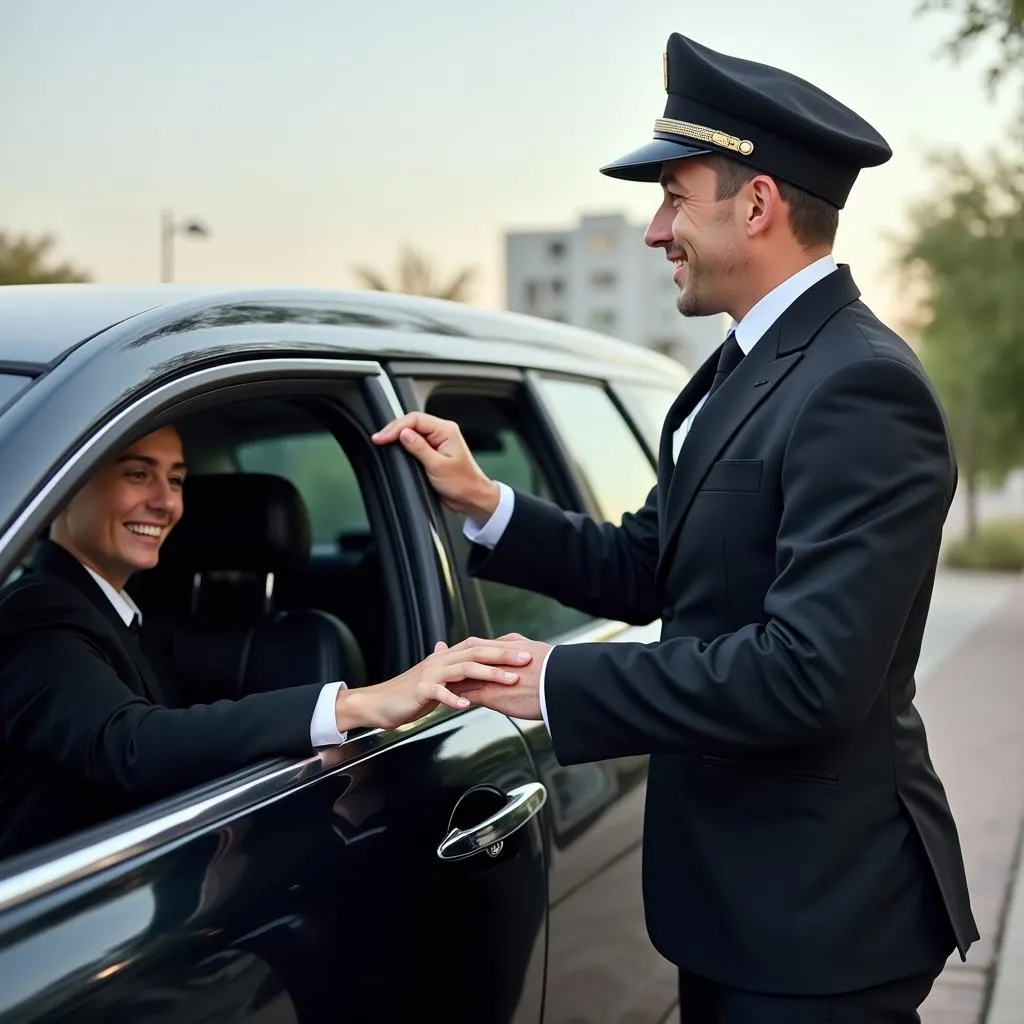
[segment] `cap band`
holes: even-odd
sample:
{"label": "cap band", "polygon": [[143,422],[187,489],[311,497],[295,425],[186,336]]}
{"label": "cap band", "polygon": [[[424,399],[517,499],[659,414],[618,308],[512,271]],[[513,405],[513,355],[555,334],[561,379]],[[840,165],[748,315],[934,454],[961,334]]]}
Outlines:
{"label": "cap band", "polygon": [[654,131],[686,137],[705,143],[710,143],[748,157],[754,151],[754,144],[750,140],[742,139],[724,132],[689,122],[668,118],[660,118],[655,121]]}

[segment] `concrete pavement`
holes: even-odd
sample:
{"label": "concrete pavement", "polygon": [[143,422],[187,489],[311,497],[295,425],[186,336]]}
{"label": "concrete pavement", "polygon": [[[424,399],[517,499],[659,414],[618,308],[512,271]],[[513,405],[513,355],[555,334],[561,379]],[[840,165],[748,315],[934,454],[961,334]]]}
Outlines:
{"label": "concrete pavement", "polygon": [[1010,954],[1024,942],[1024,921],[1016,935],[1017,921],[1005,913],[1018,869],[1024,810],[1024,577],[944,573],[938,581],[923,655],[917,703],[927,727],[933,760],[946,788],[960,833],[974,908],[982,936],[963,963],[954,954],[921,1011],[922,1024],[1023,1024],[1024,1001],[1013,1006],[1013,975],[1024,975],[1024,954],[1010,964]]}

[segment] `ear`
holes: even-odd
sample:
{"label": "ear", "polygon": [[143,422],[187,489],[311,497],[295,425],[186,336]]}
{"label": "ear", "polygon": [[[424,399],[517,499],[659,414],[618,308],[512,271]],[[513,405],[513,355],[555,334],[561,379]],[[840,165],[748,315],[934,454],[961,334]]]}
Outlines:
{"label": "ear", "polygon": [[750,200],[747,211],[746,228],[748,236],[752,237],[763,234],[777,221],[781,214],[782,199],[775,181],[767,175],[759,175],[750,180],[748,185]]}

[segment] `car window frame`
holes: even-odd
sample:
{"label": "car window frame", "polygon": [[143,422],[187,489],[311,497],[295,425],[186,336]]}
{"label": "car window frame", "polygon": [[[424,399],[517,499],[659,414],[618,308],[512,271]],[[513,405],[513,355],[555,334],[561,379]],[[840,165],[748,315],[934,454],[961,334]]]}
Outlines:
{"label": "car window frame", "polygon": [[[657,452],[652,450],[639,426],[613,387],[613,379],[607,376],[578,374],[541,370],[531,370],[526,375],[527,386],[533,394],[533,401],[541,410],[547,421],[549,430],[557,439],[561,460],[572,477],[589,514],[600,520],[604,518],[598,502],[590,487],[589,483],[577,466],[577,460],[573,458],[566,439],[561,436],[556,423],[548,409],[549,400],[545,396],[541,382],[546,379],[565,380],[584,384],[600,389],[608,398],[612,406],[618,413],[650,463],[654,471],[654,484],[657,478],[658,460]],[[636,511],[642,506],[645,496],[636,504]]]}
{"label": "car window frame", "polygon": [[[469,364],[421,361],[393,361],[386,367],[404,404],[411,410],[423,411],[431,394],[440,386],[464,394],[479,393],[499,396],[520,388],[529,414],[536,419],[533,435],[543,444],[537,455],[547,472],[550,465],[552,485],[559,503],[568,510],[600,517],[600,513],[586,483],[579,475],[536,386],[538,375],[562,377],[602,386],[612,399],[650,459],[651,454],[636,426],[608,387],[609,378],[477,362]],[[428,500],[440,519],[448,560],[454,567],[472,632],[489,631],[489,618],[479,586],[457,555],[452,533],[462,530],[453,514],[445,513],[437,497],[431,492]],[[596,618],[591,621],[545,641],[551,644],[610,641],[632,627],[628,623]]]}
{"label": "car window frame", "polygon": [[[361,730],[342,744],[298,758],[271,758],[0,862],[0,912],[9,911],[124,862],[145,856],[188,835],[193,835],[342,770],[348,764],[463,712],[442,707],[396,730]],[[379,362],[366,358],[281,357],[241,358],[216,365],[183,366],[172,379],[159,382],[114,414],[90,426],[54,474],[43,480],[0,538],[0,570],[5,578],[63,501],[125,439],[199,401],[224,401],[223,389],[259,392],[315,386],[328,390],[339,382],[361,381],[369,413],[379,426],[403,411],[394,388]],[[414,611],[408,624],[423,655],[447,616],[445,567],[437,561],[443,547],[429,520],[419,518],[419,502],[411,498],[419,485],[406,457],[395,448],[376,453],[384,484],[380,492],[396,527],[396,546],[408,556],[403,570]]]}
{"label": "car window frame", "polygon": [[650,453],[656,467],[659,461],[661,437],[664,429],[664,420],[662,423],[655,439],[648,439],[634,406],[636,396],[631,397],[626,389],[632,387],[645,387],[674,396],[665,415],[685,388],[686,382],[682,383],[674,390],[665,386],[664,381],[647,378],[615,377],[609,380],[610,391],[623,414],[632,424],[641,442]]}

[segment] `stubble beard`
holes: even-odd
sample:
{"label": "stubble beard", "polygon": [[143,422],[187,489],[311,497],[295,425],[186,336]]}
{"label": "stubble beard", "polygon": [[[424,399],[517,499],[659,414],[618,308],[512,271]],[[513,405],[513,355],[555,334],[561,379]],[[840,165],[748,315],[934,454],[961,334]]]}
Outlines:
{"label": "stubble beard", "polygon": [[[678,295],[676,302],[678,312],[685,318],[716,315],[725,311],[726,304],[724,297],[728,290],[728,283],[730,279],[744,276],[749,266],[749,260],[744,253],[735,251],[724,255],[711,267],[705,266],[705,279],[712,282],[711,292],[720,292],[718,297],[706,294],[710,289],[700,287],[697,274],[690,268],[685,286]],[[717,282],[719,288],[712,287]]]}

